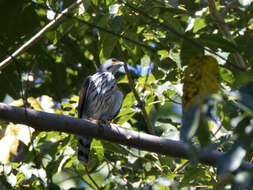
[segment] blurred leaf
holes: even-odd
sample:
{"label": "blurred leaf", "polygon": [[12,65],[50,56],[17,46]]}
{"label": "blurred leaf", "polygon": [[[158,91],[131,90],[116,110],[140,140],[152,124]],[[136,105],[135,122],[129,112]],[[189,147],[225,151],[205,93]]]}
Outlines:
{"label": "blurred leaf", "polygon": [[117,37],[113,36],[109,34],[105,34],[102,39],[101,45],[100,48],[100,52],[99,57],[101,62],[103,62],[109,58],[111,57],[112,50],[113,50],[117,42]]}
{"label": "blurred leaf", "polygon": [[243,6],[249,6],[252,2],[252,0],[239,0],[239,3]]}
{"label": "blurred leaf", "polygon": [[204,45],[208,45],[211,48],[217,50],[215,49],[221,48],[223,51],[228,52],[240,52],[240,49],[232,42],[226,39],[219,35],[215,34],[201,34],[199,39]]}
{"label": "blurred leaf", "polygon": [[253,71],[249,70],[251,71],[246,72],[248,73],[242,72],[236,72],[235,75],[235,81],[233,81],[233,87],[236,88],[237,88],[247,85],[247,84],[252,82],[252,79]]}
{"label": "blurred leaf", "polygon": [[180,53],[181,65],[182,66],[186,66],[189,62],[192,57],[196,56],[200,56],[204,55],[204,51],[203,48],[196,47],[192,48],[192,43],[186,40],[184,40],[182,46]]}
{"label": "blurred leaf", "polygon": [[238,101],[248,108],[252,110],[253,110],[253,83],[248,83],[247,85],[243,86],[237,91],[233,94],[238,98]]}
{"label": "blurred leaf", "polygon": [[252,173],[244,171],[240,171],[242,172],[238,172],[235,177],[235,182],[232,186],[232,189],[236,189],[244,187],[244,188],[248,188],[252,187],[252,181],[253,177]]}
{"label": "blurred leaf", "polygon": [[196,18],[194,22],[194,26],[193,31],[195,33],[205,27],[206,27],[207,24],[206,23],[205,19],[201,18]]}
{"label": "blurred leaf", "polygon": [[199,140],[201,146],[208,146],[211,142],[210,137],[209,126],[207,118],[204,114],[201,114],[200,117],[199,126],[197,130],[197,136]]}
{"label": "blurred leaf", "polygon": [[167,59],[165,58],[169,57],[169,55],[168,51],[164,50],[159,50],[158,53],[158,55],[162,56],[160,58],[160,60]]}
{"label": "blurred leaf", "polygon": [[183,122],[182,126],[180,130],[180,140],[187,142],[191,142],[192,138],[196,133],[197,130],[199,126],[200,115],[199,104],[195,103],[188,109],[184,115]]}
{"label": "blurred leaf", "polygon": [[241,145],[237,144],[235,145],[234,145],[232,149],[231,149],[218,159],[217,166],[218,171],[216,172],[220,175],[223,175],[229,172],[232,172],[238,169],[240,166],[246,154],[246,149]]}

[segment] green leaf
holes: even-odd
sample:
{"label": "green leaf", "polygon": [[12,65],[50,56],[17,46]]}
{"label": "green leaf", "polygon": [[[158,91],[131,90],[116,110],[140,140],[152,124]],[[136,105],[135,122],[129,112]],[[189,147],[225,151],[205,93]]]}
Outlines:
{"label": "green leaf", "polygon": [[187,65],[192,57],[199,56],[200,56],[204,55],[204,51],[203,48],[197,47],[187,40],[184,40],[181,48],[180,55],[181,62],[181,66],[183,66]]}
{"label": "green leaf", "polygon": [[207,117],[203,114],[201,114],[200,117],[199,126],[197,130],[197,136],[199,140],[201,146],[207,146],[211,143],[210,140],[210,135],[208,122]]}
{"label": "green leaf", "polygon": [[199,38],[198,38],[202,45],[207,46],[215,50],[217,50],[219,48],[226,52],[240,52],[240,49],[232,42],[227,39],[223,38],[221,35],[217,34],[201,34]]}
{"label": "green leaf", "polygon": [[250,71],[246,72],[241,72],[243,71],[239,72],[239,71],[235,73],[234,74],[235,81],[234,79],[233,83],[233,88],[237,88],[247,85],[249,83],[253,82],[252,78],[253,72],[251,69]]}
{"label": "green leaf", "polygon": [[161,60],[165,59],[169,57],[169,52],[166,50],[159,50],[158,53],[158,55],[162,56],[160,57],[160,61]]}
{"label": "green leaf", "polygon": [[206,27],[207,23],[206,25],[206,20],[203,18],[196,18],[194,22],[193,34],[194,33],[195,33],[205,27]]}
{"label": "green leaf", "polygon": [[120,145],[119,145],[105,141],[102,141],[102,144],[106,152],[107,151],[115,153],[118,153],[126,155],[128,154],[128,151],[124,150],[126,149],[124,148]]}
{"label": "green leaf", "polygon": [[117,42],[118,38],[110,34],[104,34],[102,38],[102,41],[100,46],[100,50],[99,57],[101,62],[103,62],[112,56],[111,55],[111,54]]}

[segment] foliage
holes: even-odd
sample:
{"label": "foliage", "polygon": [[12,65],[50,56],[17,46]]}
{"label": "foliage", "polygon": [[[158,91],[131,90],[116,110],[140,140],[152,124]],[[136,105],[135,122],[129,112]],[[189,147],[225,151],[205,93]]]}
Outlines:
{"label": "foliage", "polygon": [[[182,114],[181,103],[183,79],[183,72],[187,67],[189,60],[196,56],[211,55],[216,58],[219,65],[219,93],[203,97],[202,103],[205,110],[200,113],[196,104],[189,108],[184,117],[185,128],[180,133],[189,144],[194,143],[211,149],[216,148],[225,153],[217,162],[217,169],[197,163],[199,157],[193,151],[188,153],[192,156],[192,162],[180,158],[160,157],[156,154],[103,141],[93,140],[90,159],[87,170],[76,160],[77,136],[56,132],[34,132],[25,143],[14,135],[7,136],[8,125],[16,125],[0,121],[2,140],[13,137],[15,141],[15,149],[19,146],[18,154],[10,145],[8,152],[8,162],[0,165],[0,189],[73,189],[182,189],[212,188],[221,189],[235,189],[252,186],[252,174],[244,171],[235,172],[243,160],[252,161],[252,107],[252,65],[253,23],[252,18],[253,4],[243,0],[228,8],[229,1],[215,1],[218,10],[225,12],[225,21],[235,42],[228,39],[218,30],[217,23],[212,19],[208,6],[208,1],[202,0],[134,0],[130,1],[112,0],[83,0],[82,5],[70,16],[66,16],[56,27],[49,31],[39,40],[2,70],[0,75],[1,101],[19,106],[26,106],[34,109],[76,117],[76,108],[81,84],[85,77],[95,72],[100,63],[111,57],[124,61],[130,66],[136,89],[149,115],[156,135],[179,141]],[[39,31],[61,11],[69,6],[73,1],[38,0],[34,1],[19,0],[14,2],[10,1],[0,1],[0,56],[2,61]],[[119,89],[126,95],[120,112],[113,122],[131,130],[148,132],[142,112],[128,83],[128,79],[124,73],[117,74]],[[247,66],[244,70],[238,68],[237,63],[231,54],[236,52],[241,55]],[[202,83],[207,89],[215,84],[208,80]],[[227,172],[234,172],[231,178],[226,177]],[[226,61],[213,53],[219,53]],[[56,13],[45,6],[50,6]],[[224,178],[218,178],[219,174]]]}

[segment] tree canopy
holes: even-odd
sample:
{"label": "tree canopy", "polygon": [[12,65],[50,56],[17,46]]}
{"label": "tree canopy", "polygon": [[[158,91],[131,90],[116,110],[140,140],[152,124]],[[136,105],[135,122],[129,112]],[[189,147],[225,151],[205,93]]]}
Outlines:
{"label": "tree canopy", "polygon": [[[113,141],[96,139],[92,142],[90,160],[86,168],[78,162],[76,153],[78,135],[63,132],[35,130],[27,126],[0,119],[1,132],[0,146],[3,152],[0,156],[0,189],[160,189],[228,189],[251,188],[253,180],[252,172],[242,169],[241,164],[245,161],[252,162],[253,112],[252,54],[253,34],[253,3],[249,0],[216,1],[212,0],[85,0],[70,1],[39,0],[30,1],[21,0],[17,1],[0,1],[0,84],[1,88],[0,101],[6,104],[74,117],[78,117],[76,109],[81,86],[85,77],[94,73],[102,62],[113,57],[126,63],[116,76],[118,87],[125,95],[120,114],[111,122],[119,127],[141,133],[146,133],[181,143],[187,146],[187,157],[171,157],[153,152],[145,151],[140,148],[117,144]],[[211,152],[218,150],[225,153],[220,155],[215,165],[206,165],[198,153],[196,146]]]}

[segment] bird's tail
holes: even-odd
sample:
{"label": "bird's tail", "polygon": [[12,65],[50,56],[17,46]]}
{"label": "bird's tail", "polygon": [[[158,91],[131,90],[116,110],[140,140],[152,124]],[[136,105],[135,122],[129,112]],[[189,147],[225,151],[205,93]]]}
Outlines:
{"label": "bird's tail", "polygon": [[89,158],[90,146],[91,146],[92,138],[90,137],[85,136],[81,136],[79,137],[78,146],[78,160],[84,164],[86,166],[88,162]]}

